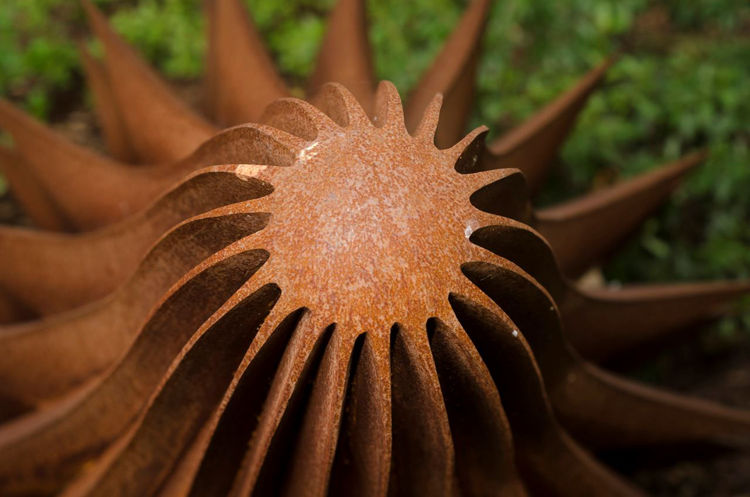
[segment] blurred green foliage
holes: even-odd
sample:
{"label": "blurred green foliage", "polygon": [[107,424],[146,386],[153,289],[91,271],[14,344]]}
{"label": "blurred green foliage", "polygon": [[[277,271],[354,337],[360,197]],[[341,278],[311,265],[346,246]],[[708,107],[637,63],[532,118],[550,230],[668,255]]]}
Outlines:
{"label": "blurred green foliage", "polygon": [[[494,5],[485,38],[473,124],[488,123],[496,134],[508,129],[547,102],[619,46],[628,49],[612,70],[604,88],[591,99],[563,152],[560,162],[540,199],[543,204],[562,200],[620,178],[629,177],[702,146],[710,149],[709,161],[690,177],[674,198],[604,270],[609,280],[644,281],[750,277],[750,5],[744,0],[497,0]],[[0,11],[0,93],[22,102],[37,116],[51,116],[61,95],[83,102],[81,79],[73,40],[87,34],[79,8],[70,0],[27,0],[6,3]],[[467,2],[458,0],[369,0],[369,11],[378,77],[393,80],[404,94],[413,86],[459,18]],[[171,79],[194,79],[200,76],[205,45],[200,0],[98,0],[116,28]],[[312,68],[333,0],[245,0],[285,78],[300,90]],[[737,329],[732,323],[724,322],[722,330]],[[750,330],[750,316],[745,315],[745,328]]]}

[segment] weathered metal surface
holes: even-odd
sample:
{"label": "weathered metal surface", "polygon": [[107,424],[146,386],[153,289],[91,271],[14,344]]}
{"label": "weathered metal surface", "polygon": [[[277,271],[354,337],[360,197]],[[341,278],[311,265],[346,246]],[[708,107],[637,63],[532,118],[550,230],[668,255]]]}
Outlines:
{"label": "weathered metal surface", "polygon": [[576,495],[635,496],[642,492],[596,461],[588,449],[696,442],[734,444],[750,441],[750,413],[649,388],[603,371],[578,355],[600,360],[712,316],[750,288],[743,282],[712,283],[583,291],[568,279],[601,260],[662,201],[702,156],[698,153],[632,180],[569,203],[533,212],[522,170],[535,191],[588,96],[614,60],[608,60],[517,130],[485,147],[483,127],[464,135],[480,41],[490,1],[475,0],[403,109],[394,85],[374,82],[362,1],[339,0],[311,79],[309,102],[289,97],[251,23],[236,0],[208,1],[209,31],[207,105],[216,126],[254,121],[221,131],[182,103],[111,29],[89,1],[82,2],[107,54],[105,62],[84,56],[112,160],[70,143],[8,104],[0,101],[0,125],[14,137],[14,150],[0,153],[0,165],[33,219],[43,228],[97,230],[71,234],[0,228],[0,316],[7,321],[37,313],[46,317],[0,328],[0,494],[85,496],[336,495]]}

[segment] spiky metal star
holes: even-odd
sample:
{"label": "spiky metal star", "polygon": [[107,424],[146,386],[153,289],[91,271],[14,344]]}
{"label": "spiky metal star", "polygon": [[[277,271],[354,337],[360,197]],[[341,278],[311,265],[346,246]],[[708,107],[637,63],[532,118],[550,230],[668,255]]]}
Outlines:
{"label": "spiky metal star", "polygon": [[701,157],[699,153],[608,190],[542,211],[532,211],[525,188],[535,190],[584,102],[612,61],[608,61],[515,131],[485,147],[483,127],[463,136],[488,0],[475,0],[403,109],[397,91],[389,82],[374,86],[361,1],[341,0],[334,10],[312,82],[310,102],[290,98],[237,0],[209,1],[210,38],[207,85],[210,114],[218,125],[238,125],[221,131],[185,107],[110,29],[100,13],[84,1],[94,31],[108,52],[105,61],[83,56],[113,160],[71,144],[3,101],[0,105],[0,125],[14,137],[14,150],[2,151],[0,162],[16,193],[38,226],[96,230],[76,235],[5,228],[0,231],[0,295],[6,323],[30,313],[45,317],[5,327],[0,332],[0,493],[4,495],[131,496],[288,495],[640,495],[640,491],[597,462],[587,449],[698,442],[737,443],[750,439],[750,413],[656,390],[607,373],[578,355],[598,360],[712,315],[749,288],[746,283],[671,285],[582,292],[569,279],[599,261],[658,204]]}

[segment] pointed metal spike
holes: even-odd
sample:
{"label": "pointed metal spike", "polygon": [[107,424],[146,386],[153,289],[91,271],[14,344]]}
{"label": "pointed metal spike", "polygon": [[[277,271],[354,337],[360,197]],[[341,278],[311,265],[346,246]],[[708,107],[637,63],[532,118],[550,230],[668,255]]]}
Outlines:
{"label": "pointed metal spike", "polygon": [[375,96],[374,110],[372,119],[373,123],[376,127],[386,127],[400,131],[405,129],[403,109],[401,99],[397,89],[390,81],[381,81],[378,85]]}
{"label": "pointed metal spike", "polygon": [[106,142],[107,149],[111,156],[121,161],[132,163],[137,162],[137,156],[130,142],[126,126],[116,98],[112,91],[107,71],[103,64],[92,56],[83,44],[78,44],[78,51],[88,86],[93,94],[96,114]]}
{"label": "pointed metal spike", "polygon": [[434,144],[443,100],[443,95],[437,92],[427,106],[416,129],[413,134],[414,138],[426,142],[430,144]]}
{"label": "pointed metal spike", "polygon": [[452,145],[463,136],[471,109],[480,44],[490,6],[490,0],[473,0],[458,24],[429,68],[422,76],[420,82],[407,100],[406,113],[407,127],[411,133],[416,129],[429,103],[436,93],[442,93],[444,98],[436,139],[438,147],[447,147]]}
{"label": "pointed metal spike", "polygon": [[665,165],[632,179],[563,204],[538,211],[533,225],[548,241],[553,248],[563,272],[572,277],[578,276],[613,250],[659,206],[679,184],[684,175],[706,158],[706,151],[700,151],[685,156],[679,160]]}
{"label": "pointed metal spike", "polygon": [[149,162],[166,163],[182,158],[215,133],[217,129],[195,113],[175,95],[169,87],[136,53],[109,25],[106,19],[89,0],[80,0],[86,12],[92,29],[105,48],[106,54],[104,61],[111,87],[128,133],[129,140],[139,159]]}
{"label": "pointed metal spike", "polygon": [[583,108],[588,98],[603,79],[607,70],[615,61],[615,57],[610,57],[579,80],[577,84],[511,131],[495,140],[489,146],[490,153],[485,158],[485,169],[509,167],[518,168],[524,172],[531,191],[537,192],[563,142],[573,128],[579,113]]}
{"label": "pointed metal spike", "polygon": [[217,164],[256,164],[260,172],[270,165],[292,165],[298,154],[308,143],[303,139],[268,126],[248,124],[227,129],[203,143],[188,156],[180,161],[161,167],[132,168],[108,159],[68,141],[47,127],[0,99],[0,125],[12,134],[17,148],[29,164],[34,177],[45,189],[67,218],[79,229],[93,229],[123,218],[147,206],[162,193],[196,169]]}
{"label": "pointed metal spike", "polygon": [[372,111],[375,78],[372,60],[372,50],[369,42],[365,0],[338,0],[329,18],[326,34],[319,52],[315,69],[308,86],[308,92],[313,95],[326,82],[339,82],[351,91],[368,114]]}
{"label": "pointed metal spike", "polygon": [[711,443],[730,447],[750,444],[750,411],[737,409],[643,385],[590,366],[570,372],[558,386],[549,390],[555,410],[562,422],[575,437],[594,448],[611,449],[615,448],[680,445]]}
{"label": "pointed metal spike", "polygon": [[15,152],[0,145],[0,170],[14,195],[26,213],[37,227],[54,231],[68,231],[71,227],[70,221],[64,218],[58,207],[44,188],[31,172],[31,167]]}
{"label": "pointed metal spike", "polygon": [[278,74],[262,40],[245,9],[238,0],[209,0],[207,4],[208,24],[208,42],[205,87],[209,112],[218,123],[225,125],[231,125],[258,121],[265,107],[276,99],[289,96],[289,92]]}
{"label": "pointed metal spike", "polygon": [[570,290],[560,305],[560,309],[567,336],[575,347],[583,356],[595,361],[603,361],[637,347],[658,341],[672,333],[716,317],[731,309],[732,304],[739,298],[750,293],[750,282],[745,281],[688,283],[653,285],[630,285],[619,288],[595,290]]}

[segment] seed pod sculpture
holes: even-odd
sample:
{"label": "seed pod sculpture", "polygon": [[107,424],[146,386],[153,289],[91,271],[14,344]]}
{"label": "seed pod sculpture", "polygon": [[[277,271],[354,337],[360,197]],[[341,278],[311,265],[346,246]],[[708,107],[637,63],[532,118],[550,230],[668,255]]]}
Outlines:
{"label": "seed pod sculpture", "polygon": [[483,127],[464,135],[480,41],[489,1],[475,0],[404,107],[392,83],[374,84],[361,0],[340,0],[333,11],[306,101],[290,97],[238,0],[208,1],[209,42],[206,84],[209,122],[180,102],[120,38],[87,0],[83,4],[107,58],[82,57],[112,159],[72,144],[4,101],[0,102],[0,127],[13,136],[14,148],[1,150],[0,163],[19,200],[42,231],[5,227],[0,230],[0,308],[4,322],[0,335],[0,491],[2,495],[126,496],[379,495],[635,496],[643,493],[598,462],[590,450],[699,442],[735,445],[750,441],[750,413],[646,387],[600,369],[594,363],[719,313],[750,288],[745,282],[702,283],[583,291],[570,280],[602,259],[656,207],[703,156],[697,152],[640,177],[557,207],[535,211],[529,202],[579,112],[613,60],[608,60],[519,128],[486,146]]}

